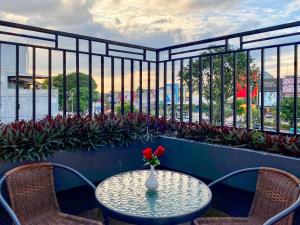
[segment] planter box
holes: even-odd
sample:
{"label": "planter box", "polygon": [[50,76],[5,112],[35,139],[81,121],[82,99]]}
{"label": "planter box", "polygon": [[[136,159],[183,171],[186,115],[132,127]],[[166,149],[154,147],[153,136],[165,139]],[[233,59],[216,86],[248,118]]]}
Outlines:
{"label": "planter box", "polygon": [[[93,182],[100,181],[117,173],[143,168],[144,163],[142,160],[141,152],[145,147],[150,146],[156,147],[157,143],[155,138],[151,144],[134,144],[127,147],[103,147],[93,151],[79,150],[75,152],[73,151],[64,151],[56,153],[53,157],[49,158],[49,162],[61,164],[72,167],[80,172]],[[54,169],[56,190],[60,191],[79,186],[84,184],[83,182],[73,175],[60,169]],[[20,163],[16,164],[0,161],[0,173],[1,177],[6,171],[25,163]]]}
{"label": "planter box", "polygon": [[[296,158],[241,148],[204,143],[183,139],[162,136],[154,139],[153,143],[147,144],[134,144],[127,147],[113,147],[107,146],[94,151],[88,151],[84,150],[75,152],[61,151],[48,160],[51,162],[62,164],[69,166],[79,171],[94,182],[100,181],[108,177],[121,172],[143,168],[143,162],[141,158],[141,150],[148,146],[155,148],[159,143],[166,147],[167,152],[161,159],[162,166],[171,169],[187,173],[198,177],[202,177],[210,180],[214,180],[230,172],[244,168],[264,166],[278,168],[289,172],[300,177],[300,158]],[[58,192],[59,191],[82,185],[82,182],[68,173],[57,169],[55,172],[55,179]],[[229,180],[227,184],[247,190],[254,191],[256,182],[256,173],[241,175],[234,179]],[[0,175],[10,169],[20,165],[4,162],[0,162]]]}
{"label": "planter box", "polygon": [[[163,136],[159,138],[159,143],[166,147],[167,153],[161,160],[162,165],[168,168],[177,170],[196,176],[202,177],[210,180],[214,180],[223,176],[230,172],[245,168],[254,167],[273,167],[287,171],[300,178],[300,158],[289,157],[277,154],[273,154],[265,152],[256,151],[248,149],[228,146],[204,143],[194,141]],[[255,188],[257,175],[253,173],[251,174],[238,175],[235,179],[230,179],[227,184],[247,190],[253,191]]]}

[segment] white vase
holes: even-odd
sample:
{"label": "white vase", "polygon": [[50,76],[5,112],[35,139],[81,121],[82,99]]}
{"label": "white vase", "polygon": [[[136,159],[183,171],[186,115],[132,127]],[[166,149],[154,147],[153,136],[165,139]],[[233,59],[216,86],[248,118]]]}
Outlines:
{"label": "white vase", "polygon": [[156,190],[158,186],[158,182],[155,175],[155,169],[154,171],[155,166],[151,165],[150,166],[150,172],[149,176],[146,181],[145,184],[146,188],[150,191],[156,191]]}

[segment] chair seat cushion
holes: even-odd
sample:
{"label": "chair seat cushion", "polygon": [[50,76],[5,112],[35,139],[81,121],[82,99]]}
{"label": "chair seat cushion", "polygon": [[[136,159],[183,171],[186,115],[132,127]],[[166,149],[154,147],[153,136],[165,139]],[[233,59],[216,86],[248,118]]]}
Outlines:
{"label": "chair seat cushion", "polygon": [[208,217],[206,218],[199,218],[194,220],[194,224],[199,225],[261,225],[263,224],[250,218],[242,217]]}
{"label": "chair seat cushion", "polygon": [[103,225],[101,222],[88,219],[80,217],[62,213],[45,213],[45,214],[38,216],[22,224],[27,225]]}

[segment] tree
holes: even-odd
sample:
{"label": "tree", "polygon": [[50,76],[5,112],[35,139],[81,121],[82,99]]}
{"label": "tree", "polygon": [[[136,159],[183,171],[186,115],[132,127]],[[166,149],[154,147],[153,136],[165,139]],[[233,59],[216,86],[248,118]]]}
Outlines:
{"label": "tree", "polygon": [[[286,97],[288,98],[283,98],[283,99],[280,103],[280,115],[283,120],[288,121],[291,128],[294,127],[294,98],[292,97]],[[300,98],[297,98],[297,107],[299,110],[300,106]],[[297,120],[300,116],[300,112],[298,109],[297,112]]]}
{"label": "tree", "polygon": [[[66,75],[66,84],[67,106],[67,111],[74,111],[76,108],[76,74],[77,73],[73,72]],[[80,112],[86,112],[88,108],[89,100],[89,77],[87,74],[83,73],[79,73],[79,88],[80,108]],[[58,89],[58,95],[59,107],[62,108],[63,106],[63,76],[64,75],[60,74],[58,75],[53,77],[52,81],[52,85],[53,87]],[[97,85],[94,79],[92,79],[92,101],[97,101],[99,97],[99,92],[95,89],[97,89]],[[44,88],[48,87],[48,80],[47,80],[43,83]]]}
{"label": "tree", "polygon": [[[124,102],[124,113],[125,115],[130,112],[130,108],[131,104],[128,102]],[[121,104],[118,104],[115,109],[116,114],[121,114]],[[133,105],[133,112],[137,112],[137,110]]]}
{"label": "tree", "polygon": [[[224,87],[221,86],[221,55],[213,55],[213,80],[212,84],[213,112],[213,123],[219,123],[221,118],[221,91],[223,88],[224,94],[224,105],[233,97],[233,79],[234,61],[233,54],[225,54],[224,59]],[[247,53],[243,52],[237,52],[236,55],[236,82],[242,84],[243,89],[246,84]],[[203,56],[202,79],[202,92],[204,98],[208,100],[210,99],[210,61],[209,57]],[[192,60],[192,86],[193,92],[198,93],[199,87],[199,74],[198,70],[199,66],[199,60]],[[251,92],[257,84],[259,75],[259,68],[253,63],[254,59],[250,56],[250,82]],[[189,86],[189,64],[183,68],[183,79],[184,85]],[[217,53],[221,53],[223,51],[219,48],[214,48],[209,50],[202,53],[202,55],[205,55]],[[230,113],[227,109],[224,113]],[[177,76],[180,77],[180,71]]]}

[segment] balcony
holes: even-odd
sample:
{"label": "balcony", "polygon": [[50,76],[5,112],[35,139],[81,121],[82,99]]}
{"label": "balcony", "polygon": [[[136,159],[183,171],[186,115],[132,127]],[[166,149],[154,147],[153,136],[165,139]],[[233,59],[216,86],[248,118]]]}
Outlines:
{"label": "balcony", "polygon": [[[161,144],[167,152],[161,158],[159,169],[175,171],[195,177],[207,184],[231,172],[247,168],[271,167],[284,170],[300,178],[299,161],[300,152],[299,90],[299,34],[300,21],[161,48],[154,48],[8,22],[0,20],[0,47],[1,103],[0,118],[3,123],[0,128],[0,175],[16,167],[34,162],[47,162],[66,165],[82,173],[95,185],[112,176],[120,173],[144,168],[141,151],[147,147],[154,149]],[[258,173],[252,170],[249,174],[241,175],[215,187],[213,191],[213,204],[206,217],[229,215],[242,218],[248,215],[254,196]],[[98,220],[103,218],[93,194],[85,183],[54,168],[55,188],[60,208],[64,212]],[[9,218],[4,208],[0,208],[0,221],[9,224]],[[293,224],[299,224],[300,213],[296,211]],[[113,224],[123,223],[113,220]]]}

